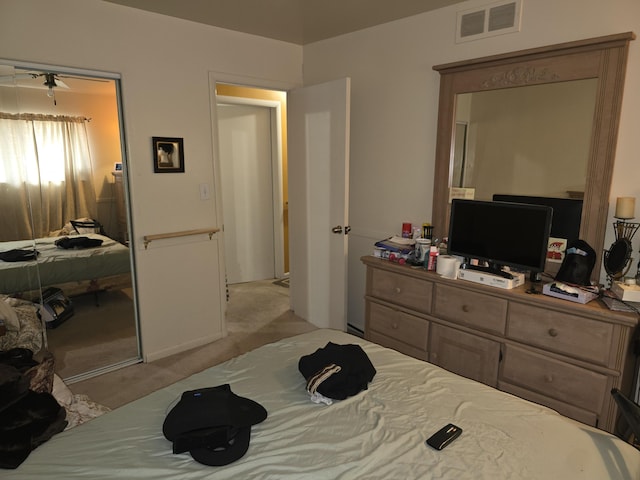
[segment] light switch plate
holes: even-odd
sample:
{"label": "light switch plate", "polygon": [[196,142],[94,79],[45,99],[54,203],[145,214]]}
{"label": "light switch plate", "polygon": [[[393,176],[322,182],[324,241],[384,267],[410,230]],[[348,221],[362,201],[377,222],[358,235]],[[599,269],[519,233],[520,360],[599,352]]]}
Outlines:
{"label": "light switch plate", "polygon": [[210,192],[209,185],[206,183],[202,183],[199,185],[200,193],[200,199],[204,201],[204,200],[208,200],[210,197]]}

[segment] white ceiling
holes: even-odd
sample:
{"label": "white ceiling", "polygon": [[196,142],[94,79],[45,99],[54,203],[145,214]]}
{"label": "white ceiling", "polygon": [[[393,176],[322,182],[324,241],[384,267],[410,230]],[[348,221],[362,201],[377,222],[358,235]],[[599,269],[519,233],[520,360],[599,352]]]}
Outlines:
{"label": "white ceiling", "polygon": [[223,28],[302,45],[348,33],[462,2],[463,0],[103,0],[113,3]]}
{"label": "white ceiling", "polygon": [[[70,75],[66,74],[60,74],[55,76],[56,88],[56,92],[66,92],[83,93],[95,95],[115,95],[115,84],[113,80],[83,76]],[[6,65],[0,64],[0,87],[19,87],[23,88],[47,90],[48,86],[45,82],[44,72],[36,69],[17,68],[11,65]]]}

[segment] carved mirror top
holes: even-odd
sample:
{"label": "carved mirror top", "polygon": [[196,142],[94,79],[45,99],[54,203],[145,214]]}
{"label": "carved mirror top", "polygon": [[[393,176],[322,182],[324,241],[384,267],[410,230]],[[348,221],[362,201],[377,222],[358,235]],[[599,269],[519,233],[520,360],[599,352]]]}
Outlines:
{"label": "carved mirror top", "polygon": [[534,85],[543,82],[543,83],[556,82],[560,81],[560,77],[557,73],[551,72],[547,68],[539,69],[533,66],[521,66],[506,71],[497,75],[493,75],[488,79],[482,82],[481,86],[487,89],[506,88],[516,86]]}

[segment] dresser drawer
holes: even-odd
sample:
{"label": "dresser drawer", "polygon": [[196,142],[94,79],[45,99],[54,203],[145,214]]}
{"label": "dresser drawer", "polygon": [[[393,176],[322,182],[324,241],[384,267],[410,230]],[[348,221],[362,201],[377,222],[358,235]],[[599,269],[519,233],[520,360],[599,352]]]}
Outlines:
{"label": "dresser drawer", "polygon": [[498,389],[538,404],[551,408],[561,414],[568,417],[594,427],[598,426],[600,418],[600,412],[594,412],[579,408],[574,405],[554,399],[549,397],[518,386],[512,385],[506,382],[498,382]]}
{"label": "dresser drawer", "polygon": [[432,323],[431,331],[429,360],[434,364],[444,368],[452,372],[494,387],[497,385],[500,354],[500,343],[436,323]]}
{"label": "dresser drawer", "polygon": [[374,331],[369,330],[366,335],[366,339],[377,344],[397,351],[404,354],[427,362],[429,358],[429,354],[427,351],[419,349]]}
{"label": "dresser drawer", "polygon": [[507,337],[565,355],[596,363],[604,366],[608,366],[614,335],[614,325],[598,321],[522,304],[511,303],[507,325]]}
{"label": "dresser drawer", "polygon": [[507,314],[507,300],[469,291],[464,289],[443,285],[436,285],[434,315],[453,322],[500,335],[504,334]]}
{"label": "dresser drawer", "polygon": [[592,412],[600,412],[603,400],[607,392],[607,376],[530,351],[511,345],[505,345],[503,361],[500,375],[500,379],[512,384],[524,387],[530,390]]}
{"label": "dresser drawer", "polygon": [[431,282],[408,276],[382,270],[374,269],[371,273],[370,295],[411,309],[426,313],[430,313],[431,309],[433,285]]}
{"label": "dresser drawer", "polygon": [[429,322],[421,318],[372,302],[368,302],[368,307],[369,313],[368,320],[367,331],[377,332],[391,338],[409,345],[425,352],[427,351],[428,341]]}

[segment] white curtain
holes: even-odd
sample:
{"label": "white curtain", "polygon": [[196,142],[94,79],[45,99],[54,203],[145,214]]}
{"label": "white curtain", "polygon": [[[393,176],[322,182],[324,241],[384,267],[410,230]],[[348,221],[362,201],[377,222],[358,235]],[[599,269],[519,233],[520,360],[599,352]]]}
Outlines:
{"label": "white curtain", "polygon": [[0,210],[0,240],[4,241],[43,237],[61,228],[71,219],[96,216],[96,203],[92,172],[92,166],[85,118],[77,117],[31,114],[10,114],[0,113]]}

